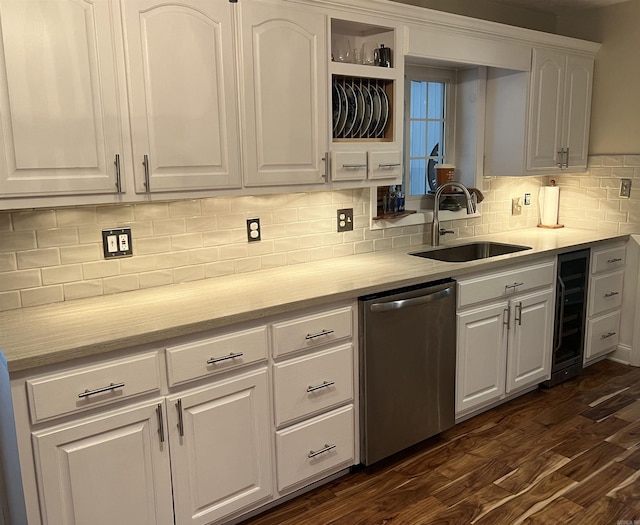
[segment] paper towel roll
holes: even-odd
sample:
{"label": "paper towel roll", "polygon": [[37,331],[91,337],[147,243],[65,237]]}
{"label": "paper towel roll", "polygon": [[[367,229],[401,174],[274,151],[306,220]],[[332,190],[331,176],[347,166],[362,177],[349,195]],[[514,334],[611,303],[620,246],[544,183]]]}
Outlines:
{"label": "paper towel roll", "polygon": [[539,202],[540,224],[543,226],[556,226],[558,223],[559,187],[555,186],[546,186],[540,188],[539,197]]}

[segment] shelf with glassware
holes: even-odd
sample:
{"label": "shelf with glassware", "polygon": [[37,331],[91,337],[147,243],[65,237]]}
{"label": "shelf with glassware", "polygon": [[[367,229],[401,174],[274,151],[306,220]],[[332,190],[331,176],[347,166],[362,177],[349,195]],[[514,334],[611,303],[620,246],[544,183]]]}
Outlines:
{"label": "shelf with glassware", "polygon": [[332,134],[331,148],[332,152],[331,172],[333,181],[354,181],[383,180],[389,184],[400,184],[402,161],[400,138],[402,132],[401,111],[397,106],[403,102],[396,95],[402,92],[403,62],[394,64],[393,49],[397,48],[398,33],[395,28],[366,23],[333,19],[331,23],[331,60],[330,64],[332,104],[331,126]]}

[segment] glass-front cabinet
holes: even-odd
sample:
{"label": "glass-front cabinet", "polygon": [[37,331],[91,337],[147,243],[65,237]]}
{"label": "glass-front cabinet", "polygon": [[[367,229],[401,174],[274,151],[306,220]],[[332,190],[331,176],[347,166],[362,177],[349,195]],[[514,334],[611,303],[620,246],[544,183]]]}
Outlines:
{"label": "glass-front cabinet", "polygon": [[385,184],[400,184],[402,175],[402,122],[404,61],[400,48],[400,30],[392,25],[380,24],[379,20],[360,18],[358,22],[335,18],[331,19],[330,79],[331,107],[331,180],[336,181],[355,181],[378,180]]}

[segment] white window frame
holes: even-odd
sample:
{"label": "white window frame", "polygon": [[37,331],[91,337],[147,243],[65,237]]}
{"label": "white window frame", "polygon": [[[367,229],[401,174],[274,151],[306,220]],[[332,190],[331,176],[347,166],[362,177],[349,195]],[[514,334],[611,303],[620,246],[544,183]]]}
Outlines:
{"label": "white window frame", "polygon": [[445,93],[445,141],[444,162],[449,163],[454,163],[455,155],[455,131],[456,119],[455,115],[456,85],[457,76],[455,70],[413,65],[405,65],[405,91],[404,124],[405,128],[403,185],[408,207],[415,209],[420,209],[425,195],[411,195],[409,171],[410,131],[410,121],[409,114],[411,106],[411,81],[430,82],[440,82],[446,84]]}

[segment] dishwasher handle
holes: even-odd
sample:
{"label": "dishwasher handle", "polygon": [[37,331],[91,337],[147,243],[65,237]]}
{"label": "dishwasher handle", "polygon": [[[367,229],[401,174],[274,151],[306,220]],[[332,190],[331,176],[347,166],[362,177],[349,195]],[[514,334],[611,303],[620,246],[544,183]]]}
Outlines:
{"label": "dishwasher handle", "polygon": [[452,295],[456,285],[452,285],[444,289],[430,294],[429,294],[413,298],[393,301],[382,303],[375,303],[370,305],[370,312],[383,312],[401,309],[420,305],[435,301]]}

